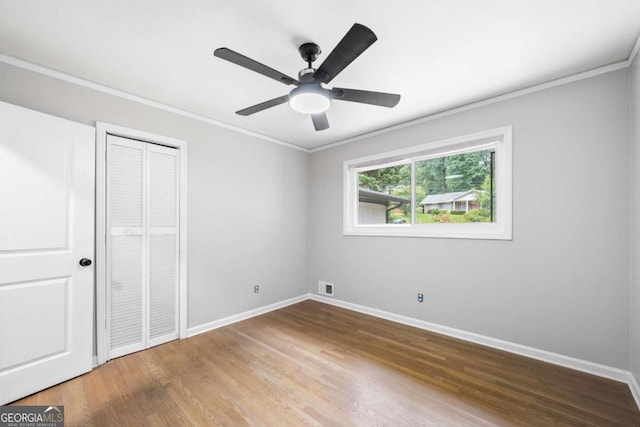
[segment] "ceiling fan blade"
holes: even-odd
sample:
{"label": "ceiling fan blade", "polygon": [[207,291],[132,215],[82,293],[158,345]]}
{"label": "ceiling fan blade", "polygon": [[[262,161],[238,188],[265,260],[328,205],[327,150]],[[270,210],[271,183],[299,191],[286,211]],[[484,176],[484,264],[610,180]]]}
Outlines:
{"label": "ceiling fan blade", "polygon": [[360,90],[339,88],[333,88],[331,91],[331,95],[333,99],[347,101],[356,102],[387,107],[392,108],[399,103],[401,96],[397,94],[393,94]]}
{"label": "ceiling fan blade", "polygon": [[250,107],[238,111],[235,113],[243,116],[247,116],[264,110],[287,102],[289,98],[289,95],[285,95],[280,97],[272,99]]}
{"label": "ceiling fan blade", "polygon": [[315,114],[311,115],[312,120],[316,131],[319,131],[324,130],[329,128],[329,123],[326,115],[323,111],[323,113]]}
{"label": "ceiling fan blade", "polygon": [[328,83],[377,40],[376,35],[368,28],[356,22],[315,72],[313,77],[317,81],[324,83]]}
{"label": "ceiling fan blade", "polygon": [[278,71],[256,61],[247,57],[227,48],[219,48],[214,51],[214,56],[218,57],[273,79],[287,85],[295,84],[296,85],[300,83],[297,80],[286,75]]}

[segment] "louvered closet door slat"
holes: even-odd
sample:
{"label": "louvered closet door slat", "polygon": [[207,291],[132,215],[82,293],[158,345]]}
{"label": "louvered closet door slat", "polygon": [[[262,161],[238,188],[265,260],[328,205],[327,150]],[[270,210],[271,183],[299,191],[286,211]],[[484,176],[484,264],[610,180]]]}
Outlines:
{"label": "louvered closet door slat", "polygon": [[111,279],[110,283],[111,299],[110,303],[111,323],[110,334],[112,357],[117,357],[120,353],[124,354],[144,348],[142,293],[143,289],[142,276],[143,266],[141,262],[142,236],[112,236],[111,261]]}
{"label": "louvered closet door slat", "polygon": [[150,208],[149,210],[151,227],[175,227],[177,223],[177,150],[164,147],[149,147],[150,189]]}
{"label": "louvered closet door slat", "polygon": [[148,148],[149,182],[149,303],[149,328],[150,346],[157,345],[177,338],[177,301],[178,270],[177,257],[178,231],[177,224],[178,214],[177,210],[178,202],[178,167],[177,158],[178,150],[149,144]]}
{"label": "louvered closet door slat", "polygon": [[111,218],[111,226],[138,227],[143,227],[143,208],[144,204],[143,187],[144,168],[143,149],[137,141],[132,141],[132,147],[126,139],[109,136],[110,147],[108,160],[110,168]]}
{"label": "louvered closet door slat", "polygon": [[176,235],[151,235],[150,240],[150,280],[151,284],[150,301],[150,339],[160,338],[175,339],[176,335],[176,246]]}
{"label": "louvered closet door slat", "polygon": [[145,348],[145,282],[144,215],[145,193],[144,179],[145,175],[145,146],[140,142],[109,135],[107,139],[108,190],[109,206],[108,225],[109,235],[107,285],[107,291],[110,350],[110,357],[116,357]]}

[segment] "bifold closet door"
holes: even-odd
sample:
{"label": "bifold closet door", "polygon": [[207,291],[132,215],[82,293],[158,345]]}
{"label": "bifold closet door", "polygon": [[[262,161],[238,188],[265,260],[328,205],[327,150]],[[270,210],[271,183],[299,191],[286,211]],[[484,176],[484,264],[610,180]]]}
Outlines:
{"label": "bifold closet door", "polygon": [[109,342],[109,358],[116,357],[176,339],[178,335],[178,193],[178,150],[130,139],[107,135],[107,228],[109,235],[107,241],[107,338]]}
{"label": "bifold closet door", "polygon": [[149,189],[148,208],[147,246],[148,250],[148,289],[149,295],[148,308],[148,348],[178,338],[178,219],[178,176],[177,149],[147,143],[148,173],[148,185]]}

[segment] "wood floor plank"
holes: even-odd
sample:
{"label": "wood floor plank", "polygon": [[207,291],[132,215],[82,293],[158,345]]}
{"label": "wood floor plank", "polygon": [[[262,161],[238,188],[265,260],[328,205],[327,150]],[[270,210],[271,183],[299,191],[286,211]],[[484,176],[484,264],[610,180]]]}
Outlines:
{"label": "wood floor plank", "polygon": [[14,404],[65,405],[66,426],[101,426],[124,425],[151,426],[519,426],[640,426],[640,413],[626,384],[602,378],[486,347],[312,301],[306,301],[270,313],[184,340],[177,341],[113,360],[89,373],[21,400]]}

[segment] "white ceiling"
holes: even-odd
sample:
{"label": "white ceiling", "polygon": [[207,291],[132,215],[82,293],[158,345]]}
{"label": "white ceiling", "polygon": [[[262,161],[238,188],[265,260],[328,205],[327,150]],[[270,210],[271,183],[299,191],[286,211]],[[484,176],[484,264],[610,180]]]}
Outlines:
{"label": "white ceiling", "polygon": [[[396,2],[377,0],[271,1],[173,0],[0,0],[0,53],[40,65],[305,148],[318,147],[487,98],[628,59],[640,33],[640,0],[408,0]],[[324,52],[314,65],[318,66],[356,21],[374,30],[379,40],[330,83],[334,86],[402,94],[401,101],[394,109],[336,101],[327,113],[332,128],[316,133],[309,117],[295,112],[284,104],[247,117],[237,116],[235,111],[288,93],[292,88],[213,56],[214,48],[228,47],[293,77],[305,66],[296,48],[308,40],[319,44]]]}

